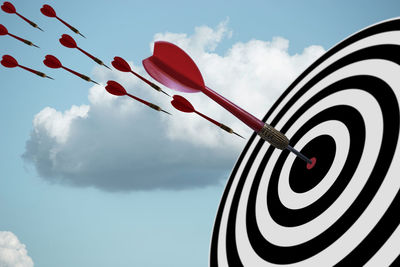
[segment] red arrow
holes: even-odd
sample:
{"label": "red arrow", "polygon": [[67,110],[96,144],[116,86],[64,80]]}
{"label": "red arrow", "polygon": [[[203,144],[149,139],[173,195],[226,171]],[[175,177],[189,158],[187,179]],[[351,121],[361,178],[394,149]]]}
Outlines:
{"label": "red arrow", "polygon": [[19,37],[8,32],[7,28],[4,25],[0,24],[0,35],[8,35],[30,46],[34,46],[38,48],[39,48],[38,46],[27,40]]}
{"label": "red arrow", "polygon": [[43,73],[32,69],[18,64],[17,60],[11,56],[9,55],[3,55],[1,62],[0,62],[4,67],[11,68],[19,67],[23,69],[33,73],[41,77],[52,79],[54,80],[53,78]]}
{"label": "red arrow", "polygon": [[77,49],[93,60],[100,65],[102,65],[106,67],[111,70],[107,65],[106,65],[99,59],[90,54],[79,47],[77,45],[75,41],[71,36],[67,34],[63,34],[61,38],[59,40],[62,45],[68,48],[75,48]]}
{"label": "red arrow", "polygon": [[174,95],[172,100],[171,103],[175,108],[182,112],[188,113],[192,113],[193,112],[199,115],[209,121],[218,126],[224,130],[230,133],[232,133],[244,139],[246,139],[245,138],[235,132],[229,127],[201,113],[194,109],[192,105],[188,100],[183,97],[178,95]]}
{"label": "red arrow", "polygon": [[117,82],[111,80],[110,79],[105,87],[105,88],[109,93],[117,96],[121,96],[126,95],[134,99],[135,100],[140,102],[146,105],[155,110],[164,112],[170,115],[172,115],[170,113],[162,109],[158,106],[128,93],[127,92],[124,87]]}
{"label": "red arrow", "polygon": [[114,59],[111,63],[116,69],[122,72],[130,72],[149,85],[154,89],[167,95],[170,96],[169,94],[168,94],[160,88],[160,87],[146,79],[132,70],[128,63],[122,58],[120,57],[114,57]]}
{"label": "red arrow", "polygon": [[11,14],[15,14],[24,20],[32,26],[39,29],[39,30],[43,31],[38,25],[26,18],[17,12],[16,13],[16,9],[13,4],[7,1],[6,2],[5,1],[1,7],[1,9],[5,12]]}
{"label": "red arrow", "polygon": [[75,33],[80,35],[85,38],[87,38],[82,34],[75,28],[57,16],[55,11],[51,6],[46,4],[47,5],[43,5],[43,6],[40,10],[44,15],[49,17],[53,17],[57,19],[69,28]]}
{"label": "red arrow", "polygon": [[162,84],[172,89],[184,92],[202,92],[227,110],[260,135],[261,138],[267,141],[275,147],[281,149],[287,149],[294,153],[303,160],[311,165],[312,161],[290,146],[288,138],[271,126],[265,123],[225,98],[206,86],[200,71],[193,60],[179,47],[171,43],[163,41],[155,42],[153,55],[143,61],[144,67],[148,74]]}
{"label": "red arrow", "polygon": [[70,69],[66,67],[62,66],[61,62],[54,56],[52,55],[46,55],[44,60],[43,62],[47,67],[56,69],[58,68],[62,68],[85,80],[85,81],[92,82],[99,85],[101,85],[89,78],[89,77]]}

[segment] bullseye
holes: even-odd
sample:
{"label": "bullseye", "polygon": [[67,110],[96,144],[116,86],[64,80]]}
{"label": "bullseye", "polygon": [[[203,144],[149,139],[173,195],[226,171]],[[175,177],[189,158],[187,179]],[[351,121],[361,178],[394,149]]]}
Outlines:
{"label": "bullseye", "polygon": [[307,166],[306,166],[308,170],[310,170],[315,166],[316,162],[316,158],[314,157],[313,157],[309,160],[311,160],[311,164],[309,163],[307,163]]}
{"label": "bullseye", "polygon": [[[289,183],[290,187],[294,192],[299,193],[303,193],[308,191],[315,187],[326,175],[330,169],[334,159],[336,151],[336,147],[334,139],[330,136],[326,135],[322,135],[317,137],[307,144],[301,151],[310,155],[311,151],[315,157],[311,158],[313,163],[305,165],[303,160],[295,159],[289,175]],[[319,160],[318,164],[316,164],[316,158],[320,159]]]}

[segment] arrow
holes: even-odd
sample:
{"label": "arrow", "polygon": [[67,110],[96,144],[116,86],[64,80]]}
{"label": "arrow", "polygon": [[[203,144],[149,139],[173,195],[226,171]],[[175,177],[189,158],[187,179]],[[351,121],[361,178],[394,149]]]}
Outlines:
{"label": "arrow", "polygon": [[7,28],[4,25],[0,24],[0,35],[8,35],[30,46],[33,46],[38,48],[40,47],[27,40],[19,37],[8,32]]}
{"label": "arrow", "polygon": [[127,92],[123,86],[116,82],[111,80],[110,79],[105,87],[105,88],[109,93],[117,96],[121,96],[126,95],[148,106],[153,109],[158,110],[156,111],[161,111],[170,115],[172,115],[170,113],[162,109],[158,106],[128,93]]}
{"label": "arrow", "polygon": [[44,15],[49,17],[53,17],[57,19],[69,28],[75,33],[80,35],[85,38],[87,38],[82,34],[75,28],[57,16],[55,10],[49,5],[45,4],[40,10]]}
{"label": "arrow", "polygon": [[128,63],[122,58],[120,57],[114,57],[114,59],[111,63],[116,69],[122,72],[130,72],[149,85],[154,89],[165,94],[170,97],[172,97],[171,96],[160,88],[160,87],[146,79],[132,70]]}
{"label": "arrow", "polygon": [[16,9],[13,4],[7,1],[6,2],[5,1],[1,7],[1,9],[5,12],[11,14],[15,14],[24,20],[32,26],[39,29],[39,30],[43,31],[38,25],[26,18],[17,12],[16,13]]}
{"label": "arrow", "polygon": [[9,55],[3,55],[1,62],[0,62],[4,67],[11,68],[19,67],[23,69],[33,73],[41,77],[46,78],[52,79],[55,80],[53,78],[43,73],[32,69],[18,64],[18,63],[16,59]]}
{"label": "arrow", "polygon": [[46,54],[45,59],[43,62],[47,67],[56,69],[58,68],[62,68],[85,80],[85,81],[92,82],[96,84],[100,85],[100,84],[90,79],[89,77],[79,73],[66,67],[62,66],[61,62],[54,56],[52,55],[47,55]]}
{"label": "arrow", "polygon": [[232,133],[244,139],[246,139],[232,130],[232,129],[225,125],[195,110],[191,103],[186,99],[183,97],[179,95],[174,95],[172,100],[171,103],[175,108],[182,112],[189,113],[193,113],[193,112],[199,115],[209,121],[218,126],[224,130],[230,133]]}
{"label": "arrow", "polygon": [[106,65],[99,59],[90,54],[79,47],[77,45],[75,41],[70,35],[64,34],[63,34],[61,38],[59,40],[62,45],[68,48],[75,48],[77,49],[89,57],[97,63],[106,67],[111,70],[107,65]]}
{"label": "arrow", "polygon": [[310,165],[312,161],[290,146],[288,138],[268,124],[260,120],[211,89],[206,86],[200,71],[193,60],[179,47],[171,43],[163,41],[155,42],[153,55],[148,58],[143,60],[143,64],[145,69],[149,75],[162,84],[172,89],[183,92],[202,92],[220,105],[256,132],[263,139],[267,141],[275,147],[279,149],[288,149]]}

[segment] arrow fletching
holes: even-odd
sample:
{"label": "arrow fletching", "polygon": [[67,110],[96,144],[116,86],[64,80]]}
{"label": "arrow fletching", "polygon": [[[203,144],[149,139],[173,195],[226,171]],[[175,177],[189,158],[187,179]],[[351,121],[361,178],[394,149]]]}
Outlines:
{"label": "arrow fletching", "polygon": [[171,102],[172,106],[176,108],[178,110],[182,112],[189,113],[195,112],[195,110],[191,103],[186,99],[183,97],[179,95],[175,95],[174,94],[173,99]]}
{"label": "arrow fletching", "polygon": [[45,60],[43,60],[43,62],[47,67],[57,69],[57,68],[61,68],[62,66],[61,62],[54,56],[52,55],[47,55],[45,56]]}
{"label": "arrow fletching", "polygon": [[56,14],[55,10],[49,5],[45,4],[40,10],[42,14],[46,15],[44,16],[53,17],[57,17]]}
{"label": "arrow fletching", "polygon": [[116,56],[112,62],[111,63],[114,68],[122,72],[130,72],[132,71],[129,65],[123,58]]}
{"label": "arrow fletching", "polygon": [[142,61],[144,67],[150,76],[162,84],[170,88],[178,91],[191,93],[200,92],[205,86],[202,76],[198,68],[194,62],[183,50],[176,46],[164,41],[157,41],[154,45],[154,51],[152,56]]}
{"label": "arrow fletching", "polygon": [[62,45],[68,48],[77,48],[77,45],[75,41],[71,36],[67,34],[63,34],[61,38],[59,40]]}
{"label": "arrow fletching", "polygon": [[16,59],[9,55],[3,55],[1,62],[0,62],[4,67],[13,68],[18,66],[18,63]]}
{"label": "arrow fletching", "polygon": [[8,34],[8,30],[7,29],[4,25],[0,24],[0,35],[7,35]]}
{"label": "arrow fletching", "polygon": [[13,4],[7,1],[6,2],[5,1],[1,7],[2,10],[7,13],[11,14],[15,14],[16,12],[16,10]]}
{"label": "arrow fletching", "polygon": [[122,96],[127,94],[127,93],[124,87],[117,82],[111,80],[110,79],[105,87],[105,88],[109,93],[117,96]]}

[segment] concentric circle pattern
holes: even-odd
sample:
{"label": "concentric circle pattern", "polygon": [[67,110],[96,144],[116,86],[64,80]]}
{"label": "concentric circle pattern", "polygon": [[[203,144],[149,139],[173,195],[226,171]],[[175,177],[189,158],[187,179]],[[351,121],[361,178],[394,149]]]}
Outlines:
{"label": "concentric circle pattern", "polygon": [[400,120],[400,19],[394,19],[371,26],[357,33],[335,46],[308,68],[282,95],[265,116],[264,121],[283,132],[290,140],[290,144],[309,157],[314,157],[318,160],[312,169],[308,169],[305,163],[288,152],[275,149],[254,134],[246,145],[235,166],[229,179],[216,216],[211,245],[210,266],[334,266],[387,266],[400,263],[400,157],[398,148]]}

